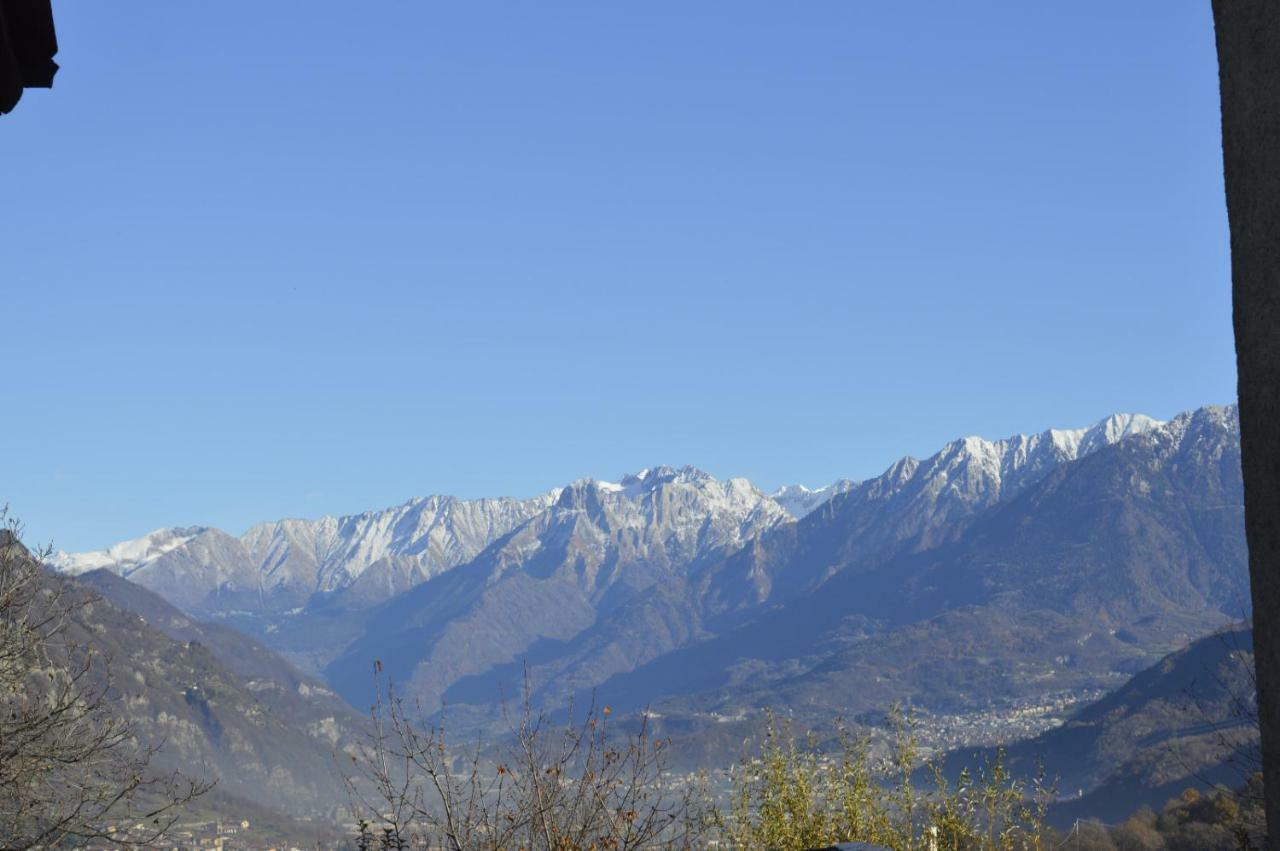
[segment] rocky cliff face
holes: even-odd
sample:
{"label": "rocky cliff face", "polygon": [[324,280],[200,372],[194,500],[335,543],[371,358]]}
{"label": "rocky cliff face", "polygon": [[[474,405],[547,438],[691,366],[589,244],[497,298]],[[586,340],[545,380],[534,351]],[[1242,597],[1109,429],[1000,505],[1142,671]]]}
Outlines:
{"label": "rocky cliff face", "polygon": [[[397,680],[411,682],[415,693],[434,707],[454,682],[515,662],[535,648],[569,640],[631,606],[634,600],[683,586],[702,565],[768,530],[791,521],[787,512],[743,478],[722,482],[699,470],[659,467],[625,478],[617,484],[583,479],[565,488],[553,505],[490,546],[472,562],[392,600],[369,617],[369,632],[327,670],[328,675],[345,687],[359,689],[370,658],[379,658]],[[593,660],[598,677],[627,669],[661,651],[668,643],[654,637],[626,658]],[[691,626],[684,621],[676,630],[686,637]]]}

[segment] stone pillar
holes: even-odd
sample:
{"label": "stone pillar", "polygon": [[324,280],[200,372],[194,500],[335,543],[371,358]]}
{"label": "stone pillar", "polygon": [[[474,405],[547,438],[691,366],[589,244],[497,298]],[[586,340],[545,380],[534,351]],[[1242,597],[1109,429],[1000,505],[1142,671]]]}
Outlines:
{"label": "stone pillar", "polygon": [[1231,237],[1233,317],[1236,344],[1246,532],[1248,542],[1269,846],[1280,849],[1280,3],[1275,0],[1213,0],[1220,82],[1225,186]]}

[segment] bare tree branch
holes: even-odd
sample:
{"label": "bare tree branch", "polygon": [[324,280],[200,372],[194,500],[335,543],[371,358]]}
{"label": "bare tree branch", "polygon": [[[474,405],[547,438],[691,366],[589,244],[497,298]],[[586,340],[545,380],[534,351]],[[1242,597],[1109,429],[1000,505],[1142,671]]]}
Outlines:
{"label": "bare tree branch", "polygon": [[0,508],[0,847],[9,851],[104,839],[119,847],[150,846],[161,840],[174,824],[180,807],[210,787],[177,774],[156,776],[148,767],[159,745],[143,746],[112,698],[108,660],[92,648],[69,639],[68,628],[91,598],[73,592],[68,581],[48,574],[40,564],[50,555],[47,549],[33,554],[21,544],[21,526]]}

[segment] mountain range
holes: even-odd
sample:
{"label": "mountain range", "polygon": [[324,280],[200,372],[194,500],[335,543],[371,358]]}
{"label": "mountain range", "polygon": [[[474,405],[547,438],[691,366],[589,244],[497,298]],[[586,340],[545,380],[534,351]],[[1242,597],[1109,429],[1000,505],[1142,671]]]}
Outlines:
{"label": "mountain range", "polygon": [[258,613],[280,613],[306,605],[313,598],[344,594],[354,601],[378,601],[472,559],[492,541],[554,503],[557,491],[527,500],[505,498],[468,500],[437,496],[411,500],[395,508],[343,517],[324,517],[314,521],[289,519],[255,525],[239,538],[209,526],[163,529],[100,551],[79,554],[55,553],[52,564],[70,575],[105,568],[158,593],[195,616],[217,616],[240,610]]}
{"label": "mountain range", "polygon": [[[742,478],[721,482],[693,468],[658,467],[623,477],[619,483],[582,480],[528,499],[500,498],[469,500],[440,495],[414,499],[389,509],[314,520],[288,519],[257,524],[238,537],[215,528],[201,526],[161,529],[92,553],[55,553],[50,562],[59,570],[72,575],[96,569],[108,569],[158,593],[195,616],[223,617],[240,612],[270,616],[312,607],[355,608],[375,604],[471,560],[504,535],[560,504],[563,492],[592,486],[623,501],[635,502],[657,486],[679,478],[701,490],[702,507],[714,523],[733,522],[731,517],[758,509],[763,516],[758,528],[742,529],[744,539],[776,522],[800,519],[840,494],[883,490],[885,477],[919,463],[907,457],[879,478],[860,483],[845,479],[815,490],[793,484],[766,495]],[[950,444],[929,462],[939,467],[916,477],[925,490],[961,467],[973,466],[972,487],[989,493],[969,495],[970,502],[1013,490],[1058,463],[1080,457],[1125,436],[1158,426],[1159,422],[1140,415],[1114,415],[1086,429],[1056,430],[994,442],[972,437]],[[918,502],[937,502],[936,495],[927,495]],[[734,542],[712,541],[721,548]]]}
{"label": "mountain range", "polygon": [[[714,589],[725,573],[737,579],[724,585],[737,590],[753,579],[755,599],[710,594],[704,624],[726,624],[714,633],[598,685],[602,698],[627,709],[645,705],[660,712],[673,731],[709,726],[706,720],[743,719],[744,730],[761,707],[784,707],[808,721],[875,712],[896,701],[936,713],[978,713],[1003,703],[1033,702],[1045,694],[1113,690],[1137,670],[1219,626],[1247,615],[1248,592],[1236,415],[1232,408],[1203,408],[1058,465],[1016,490],[1006,486],[999,497],[976,485],[993,465],[980,467],[946,462],[952,448],[917,466],[902,464],[873,487],[840,495],[794,525],[764,536],[709,571],[704,586]],[[920,470],[948,470],[943,486],[919,487]],[[892,509],[923,498],[926,519]],[[930,494],[952,495],[950,500],[929,501]]]}
{"label": "mountain range", "polygon": [[[772,707],[816,728],[839,716],[875,726],[892,703],[908,704],[923,718],[930,746],[945,747],[1023,737],[1066,720],[1093,695],[1112,692],[1159,659],[1249,612],[1235,407],[1205,407],[1163,422],[1139,415],[1113,415],[1090,427],[990,441],[973,437],[952,441],[927,459],[903,458],[872,479],[765,493],[745,479],[720,480],[695,468],[654,467],[612,482],[581,479],[531,499],[419,498],[390,509],[346,517],[261,523],[239,537],[209,527],[168,528],[96,553],[56,554],[52,562],[164,637],[174,660],[200,654],[228,678],[217,705],[231,720],[206,715],[199,760],[248,784],[226,789],[252,798],[261,765],[221,753],[231,730],[248,718],[276,718],[289,729],[262,746],[313,784],[323,775],[316,760],[346,747],[360,720],[347,706],[368,706],[375,662],[428,712],[448,711],[455,733],[500,732],[504,704],[525,691],[535,707],[554,710],[576,700],[608,703],[624,725],[644,711],[655,731],[672,738],[685,765],[727,764]],[[1120,762],[1073,773],[1081,789],[1106,788]],[[279,784],[318,808],[334,805],[335,787],[294,787]],[[1024,719],[1048,694],[1057,706],[1029,727]]]}
{"label": "mountain range", "polygon": [[448,705],[467,724],[492,725],[501,704],[528,684],[537,705],[554,706],[595,693],[623,708],[659,707],[671,729],[725,732],[763,706],[786,705],[816,717],[872,711],[898,699],[945,711],[971,711],[997,700],[1019,700],[1044,687],[1077,692],[1114,687],[1145,664],[1237,616],[1247,603],[1235,409],[1208,407],[1163,422],[1140,415],[1114,415],[1088,427],[992,441],[971,437],[953,441],[927,459],[903,458],[874,479],[765,493],[744,479],[719,480],[694,468],[655,467],[613,482],[582,479],[529,500],[422,498],[391,509],[341,518],[257,524],[240,538],[205,527],[165,530],[96,553],[58,554],[53,563],[64,572],[107,569],[151,589],[188,613],[239,627],[325,680],[357,706],[367,702],[374,660],[429,710]]}

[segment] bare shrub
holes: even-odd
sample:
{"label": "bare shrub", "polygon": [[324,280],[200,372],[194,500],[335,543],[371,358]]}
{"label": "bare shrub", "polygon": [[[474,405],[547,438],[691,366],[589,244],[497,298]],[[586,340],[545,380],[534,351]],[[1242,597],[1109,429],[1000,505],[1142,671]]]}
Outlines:
{"label": "bare shrub", "polygon": [[362,815],[359,843],[363,848],[436,848],[469,851],[524,848],[530,851],[566,851],[698,847],[697,791],[676,781],[666,767],[666,741],[651,736],[645,720],[633,735],[616,735],[609,727],[610,708],[592,706],[581,720],[553,726],[544,715],[534,713],[526,696],[502,757],[486,758],[480,745],[459,756],[446,743],[444,727],[415,720],[422,716],[391,689],[379,687],[369,738],[353,759],[358,769],[348,780],[355,809]]}

